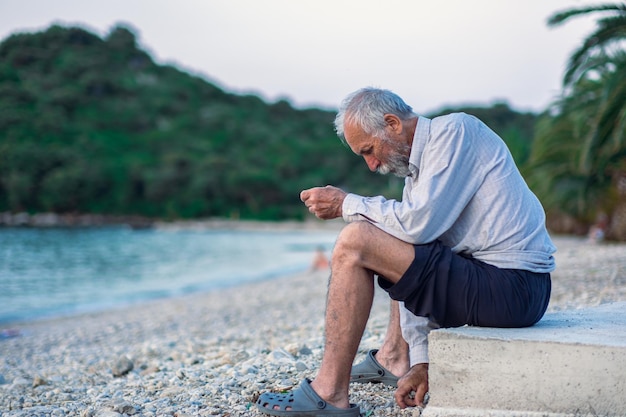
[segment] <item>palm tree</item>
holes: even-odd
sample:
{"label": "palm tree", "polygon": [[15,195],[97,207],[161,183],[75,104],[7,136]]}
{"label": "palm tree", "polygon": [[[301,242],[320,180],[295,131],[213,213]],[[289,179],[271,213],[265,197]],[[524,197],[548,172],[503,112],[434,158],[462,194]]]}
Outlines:
{"label": "palm tree", "polygon": [[597,27],[595,31],[588,36],[583,43],[570,57],[564,77],[564,84],[568,85],[581,75],[586,61],[597,53],[606,52],[615,47],[619,48],[624,46],[619,43],[626,39],[626,3],[622,2],[620,3],[608,4],[571,9],[556,13],[548,19],[548,26],[556,26],[564,23],[572,18],[593,13],[602,13],[608,15],[597,20]]}
{"label": "palm tree", "polygon": [[555,14],[548,22],[552,25],[559,24],[574,16],[595,12],[610,12],[610,16],[598,19],[598,27],[571,56],[564,78],[564,92],[561,99],[554,103],[538,124],[532,152],[529,163],[525,168],[529,182],[545,204],[549,215],[556,213],[558,218],[565,214],[585,224],[590,224],[599,213],[611,214],[609,235],[620,240],[626,240],[626,174],[626,53],[623,48],[626,37],[626,5],[622,3],[575,9]]}

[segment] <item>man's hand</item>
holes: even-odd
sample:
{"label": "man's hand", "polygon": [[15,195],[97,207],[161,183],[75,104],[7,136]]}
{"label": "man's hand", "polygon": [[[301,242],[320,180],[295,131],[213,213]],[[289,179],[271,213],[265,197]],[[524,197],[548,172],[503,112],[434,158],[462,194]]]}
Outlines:
{"label": "man's hand", "polygon": [[336,218],[342,216],[342,208],[343,202],[347,193],[339,188],[331,186],[324,187],[317,187],[302,191],[300,197],[310,212],[319,218],[326,220]]}
{"label": "man's hand", "polygon": [[404,376],[400,378],[397,384],[398,387],[395,393],[394,397],[398,405],[402,408],[418,406],[424,407],[424,397],[429,388],[428,383],[428,363],[414,365]]}

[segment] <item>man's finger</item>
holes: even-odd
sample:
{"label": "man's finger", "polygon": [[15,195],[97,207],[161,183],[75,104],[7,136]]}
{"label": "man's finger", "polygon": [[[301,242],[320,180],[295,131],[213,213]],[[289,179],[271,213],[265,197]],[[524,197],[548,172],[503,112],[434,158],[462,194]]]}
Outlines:
{"label": "man's finger", "polygon": [[306,189],[308,190],[305,190],[301,191],[300,196],[301,201],[304,202],[309,198],[310,194],[310,190]]}
{"label": "man's finger", "polygon": [[399,387],[395,392],[394,397],[397,403],[401,408],[412,407],[417,406],[416,401],[412,398],[411,391],[412,393],[412,388]]}
{"label": "man's finger", "polygon": [[423,385],[419,385],[415,394],[416,405],[425,406],[424,402],[424,398],[427,392],[428,388],[428,386]]}

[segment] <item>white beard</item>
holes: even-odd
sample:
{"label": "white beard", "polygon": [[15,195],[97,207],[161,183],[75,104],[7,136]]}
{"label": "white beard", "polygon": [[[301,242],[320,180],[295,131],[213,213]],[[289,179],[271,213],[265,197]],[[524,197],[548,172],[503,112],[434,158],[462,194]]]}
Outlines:
{"label": "white beard", "polygon": [[388,164],[382,164],[377,170],[378,174],[386,175],[391,173],[397,177],[404,178],[411,175],[411,172],[409,168],[409,162],[410,146],[405,144],[394,146],[393,150],[390,154]]}

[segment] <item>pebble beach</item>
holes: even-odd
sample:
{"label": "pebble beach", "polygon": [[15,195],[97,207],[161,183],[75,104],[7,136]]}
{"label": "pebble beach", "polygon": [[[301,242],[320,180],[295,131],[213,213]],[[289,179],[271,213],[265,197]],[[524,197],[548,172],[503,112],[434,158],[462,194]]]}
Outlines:
{"label": "pebble beach", "polygon": [[[261,392],[287,390],[298,385],[302,379],[314,377],[322,357],[325,297],[329,271],[321,270],[211,292],[159,300],[107,311],[68,317],[0,325],[0,416],[79,416],[83,417],[158,416],[261,416],[253,404]],[[601,243],[593,244],[580,237],[556,236],[554,240],[558,249],[549,312],[593,306],[614,301],[626,301],[626,244]],[[420,409],[399,410],[393,399],[393,389],[380,385],[352,384],[350,401],[358,403],[364,416],[419,416]],[[358,360],[369,350],[381,345],[387,323],[389,303],[386,295],[377,288],[373,309],[359,349]]]}

